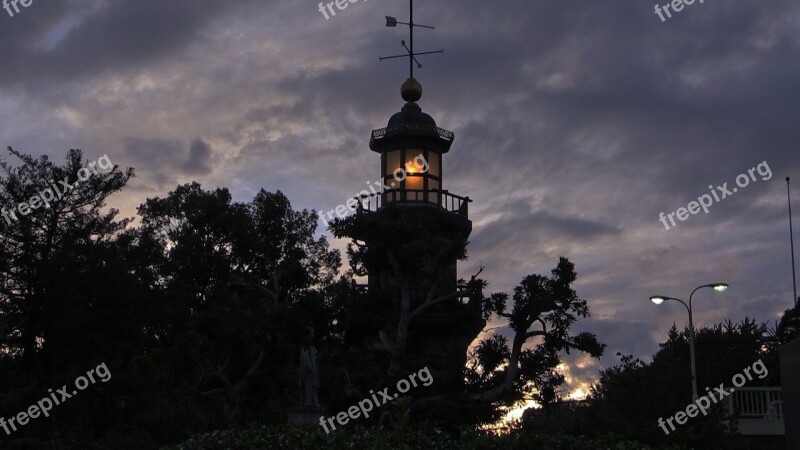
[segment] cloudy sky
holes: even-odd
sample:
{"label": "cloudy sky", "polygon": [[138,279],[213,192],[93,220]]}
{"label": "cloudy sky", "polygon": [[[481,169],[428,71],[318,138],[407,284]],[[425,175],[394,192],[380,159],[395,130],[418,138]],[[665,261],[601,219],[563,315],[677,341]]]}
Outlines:
{"label": "cloudy sky", "polygon": [[[649,359],[673,322],[685,325],[686,311],[678,304],[653,305],[646,299],[657,293],[685,298],[696,285],[727,280],[732,288],[722,295],[705,289],[695,296],[695,323],[700,326],[747,316],[772,322],[793,302],[785,176],[800,176],[800,125],[800,4],[790,0],[712,0],[687,6],[662,23],[652,3],[630,0],[509,0],[503,1],[439,0],[416,3],[416,21],[437,26],[436,31],[418,30],[417,51],[446,49],[446,54],[426,57],[417,77],[426,91],[419,105],[442,127],[456,132],[455,144],[445,159],[445,189],[474,199],[469,212],[474,223],[469,260],[459,266],[465,278],[483,264],[492,291],[510,290],[525,274],[548,273],[562,254],[577,263],[578,293],[589,301],[593,316],[577,328],[594,332],[610,347],[601,362],[573,361],[575,379],[590,380],[601,366],[615,363],[617,351]],[[377,57],[399,53],[405,29],[384,27],[384,14],[407,20],[407,0],[358,0],[326,21],[315,1],[195,0],[35,0],[12,17],[0,9],[0,135],[2,142],[24,152],[61,158],[69,148],[82,148],[91,160],[105,153],[115,164],[134,167],[138,176],[112,202],[129,215],[147,196],[164,195],[178,184],[196,180],[208,188],[227,185],[238,200],[249,200],[259,188],[284,191],[297,208],[330,210],[379,177],[379,157],[367,148],[371,130],[382,127],[403,104],[398,88],[407,76],[407,65],[399,60],[379,62]],[[735,187],[737,177],[760,164],[771,179],[755,171],[747,186],[667,230],[659,219],[709,192],[709,185]]]}

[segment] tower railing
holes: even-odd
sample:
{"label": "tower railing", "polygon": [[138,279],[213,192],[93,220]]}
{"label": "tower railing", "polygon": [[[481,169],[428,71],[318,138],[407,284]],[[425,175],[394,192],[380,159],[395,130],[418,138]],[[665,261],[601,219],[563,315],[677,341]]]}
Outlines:
{"label": "tower railing", "polygon": [[468,204],[473,201],[468,197],[463,197],[450,193],[446,190],[423,190],[396,189],[355,198],[358,202],[357,214],[371,213],[376,212],[386,206],[393,204],[406,206],[427,207],[438,207],[450,213],[454,213],[462,216],[468,219]]}
{"label": "tower railing", "polygon": [[[396,132],[411,133],[427,133],[432,129],[427,126],[417,126],[405,124],[403,125],[399,125],[373,130],[371,136],[371,141],[377,141],[384,138],[389,134]],[[436,126],[434,129],[438,137],[446,141],[454,141],[454,133]]]}

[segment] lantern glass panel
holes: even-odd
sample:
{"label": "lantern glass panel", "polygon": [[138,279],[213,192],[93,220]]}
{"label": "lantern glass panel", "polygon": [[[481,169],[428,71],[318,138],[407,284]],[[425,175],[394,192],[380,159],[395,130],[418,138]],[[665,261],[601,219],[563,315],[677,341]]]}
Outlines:
{"label": "lantern glass panel", "polygon": [[[385,159],[384,176],[391,176],[395,170],[402,167],[401,162],[401,150],[396,150],[385,153]],[[386,183],[387,185],[390,183]]]}
{"label": "lantern glass panel", "polygon": [[429,151],[427,160],[429,167],[429,175],[436,177],[441,177],[441,154]]}
{"label": "lantern glass panel", "polygon": [[420,149],[407,149],[405,153],[405,160],[406,158],[404,169],[409,173],[423,173],[427,171],[427,162],[425,158],[425,154],[424,150]]}
{"label": "lantern glass panel", "polygon": [[424,175],[417,175],[407,174],[407,177],[405,181],[407,190],[424,190]]}

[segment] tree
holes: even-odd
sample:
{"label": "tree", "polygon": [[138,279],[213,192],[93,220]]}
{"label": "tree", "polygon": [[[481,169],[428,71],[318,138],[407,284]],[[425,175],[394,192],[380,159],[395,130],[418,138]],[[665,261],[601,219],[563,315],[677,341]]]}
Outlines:
{"label": "tree", "polygon": [[785,311],[779,322],[771,333],[774,339],[773,345],[778,346],[788,343],[795,339],[800,338],[800,307],[795,307]]}
{"label": "tree", "polygon": [[[122,172],[105,158],[99,168],[94,162],[83,161],[81,150],[69,150],[64,166],[54,164],[46,155],[36,158],[9,148],[9,153],[18,160],[16,164],[0,159],[0,309],[0,356],[4,411],[16,410],[41,396],[49,388],[57,387],[105,361],[113,374],[127,356],[143,344],[139,331],[142,327],[141,316],[136,310],[137,283],[118,258],[116,240],[128,224],[128,219],[118,220],[116,209],[103,210],[108,197],[122,189],[133,174],[132,168]],[[107,386],[94,385],[65,408],[59,418],[77,435],[83,433],[90,439],[92,430],[107,428],[111,400]],[[37,435],[42,429],[52,429],[55,425],[51,421],[33,424],[21,432]]]}
{"label": "tree", "polygon": [[[570,285],[578,278],[572,262],[562,257],[550,277],[539,275],[529,275],[514,289],[513,304],[509,312],[506,305],[509,296],[504,293],[493,294],[485,300],[485,311],[507,320],[514,333],[510,345],[505,337],[496,334],[483,340],[477,347],[467,374],[472,399],[485,402],[501,400],[510,403],[530,396],[547,405],[557,400],[557,388],[564,383],[564,378],[555,370],[561,362],[560,353],[575,350],[588,353],[593,357],[601,356],[605,347],[590,333],[569,334],[571,327],[579,317],[590,316],[586,300],[579,298]],[[535,345],[526,348],[526,344],[533,339],[537,341]],[[531,329],[537,324],[539,329]]]}
{"label": "tree", "polygon": [[[320,299],[319,292],[332,282],[340,262],[338,252],[329,250],[325,237],[315,238],[316,216],[308,211],[294,211],[284,194],[260,191],[251,203],[233,203],[227,188],[204,192],[197,183],[180,186],[166,197],[150,199],[138,209],[142,217],[141,235],[149,242],[157,242],[162,256],[160,277],[172,303],[176,303],[175,314],[168,322],[177,327],[159,337],[165,342],[176,342],[177,355],[196,382],[195,388],[201,395],[221,398],[226,422],[230,426],[241,424],[246,406],[253,412],[258,402],[247,394],[261,385],[264,403],[278,400],[278,404],[290,405],[295,393],[285,387],[292,384],[296,349],[306,326],[317,326],[321,335],[326,334],[330,320],[317,307],[318,315],[304,314],[300,306],[307,306],[309,298]],[[283,382],[283,388],[269,388],[277,378]]]}
{"label": "tree", "polygon": [[[0,167],[5,174],[0,180],[0,207],[5,214],[0,222],[0,252],[2,284],[0,284],[0,312],[6,321],[2,345],[13,355],[18,355],[27,363],[33,363],[36,351],[44,347],[41,343],[52,337],[54,321],[48,320],[48,302],[59,301],[53,297],[55,276],[76,254],[106,242],[126,226],[127,220],[116,221],[117,209],[101,214],[101,209],[110,195],[122,188],[133,174],[132,168],[123,173],[115,168],[108,173],[90,173],[86,181],[79,181],[78,172],[86,166],[80,150],[72,150],[68,153],[66,166],[56,166],[45,155],[37,159],[16,151],[9,147],[8,151],[23,164],[16,167],[0,158]],[[24,214],[25,210],[46,201],[47,205]],[[41,200],[46,197],[55,197],[49,200]]]}

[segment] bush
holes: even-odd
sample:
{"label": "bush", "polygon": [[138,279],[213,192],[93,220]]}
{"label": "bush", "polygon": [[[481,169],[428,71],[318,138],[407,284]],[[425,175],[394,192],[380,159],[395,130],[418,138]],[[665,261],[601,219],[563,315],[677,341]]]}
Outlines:
{"label": "bush", "polygon": [[[337,432],[326,436],[322,430],[287,426],[271,427],[263,426],[244,430],[217,431],[196,436],[168,450],[249,450],[254,448],[265,449],[330,449],[334,450],[355,449],[387,450],[404,449],[459,450],[531,449],[544,450],[574,450],[597,449],[622,450],[657,449],[612,435],[589,438],[581,436],[555,435],[538,435],[527,432],[515,432],[508,435],[496,436],[474,431],[466,431],[456,434],[448,434],[435,428],[414,430],[402,435],[383,429],[352,428],[348,434]],[[662,450],[683,450],[684,446],[656,447]]]}

